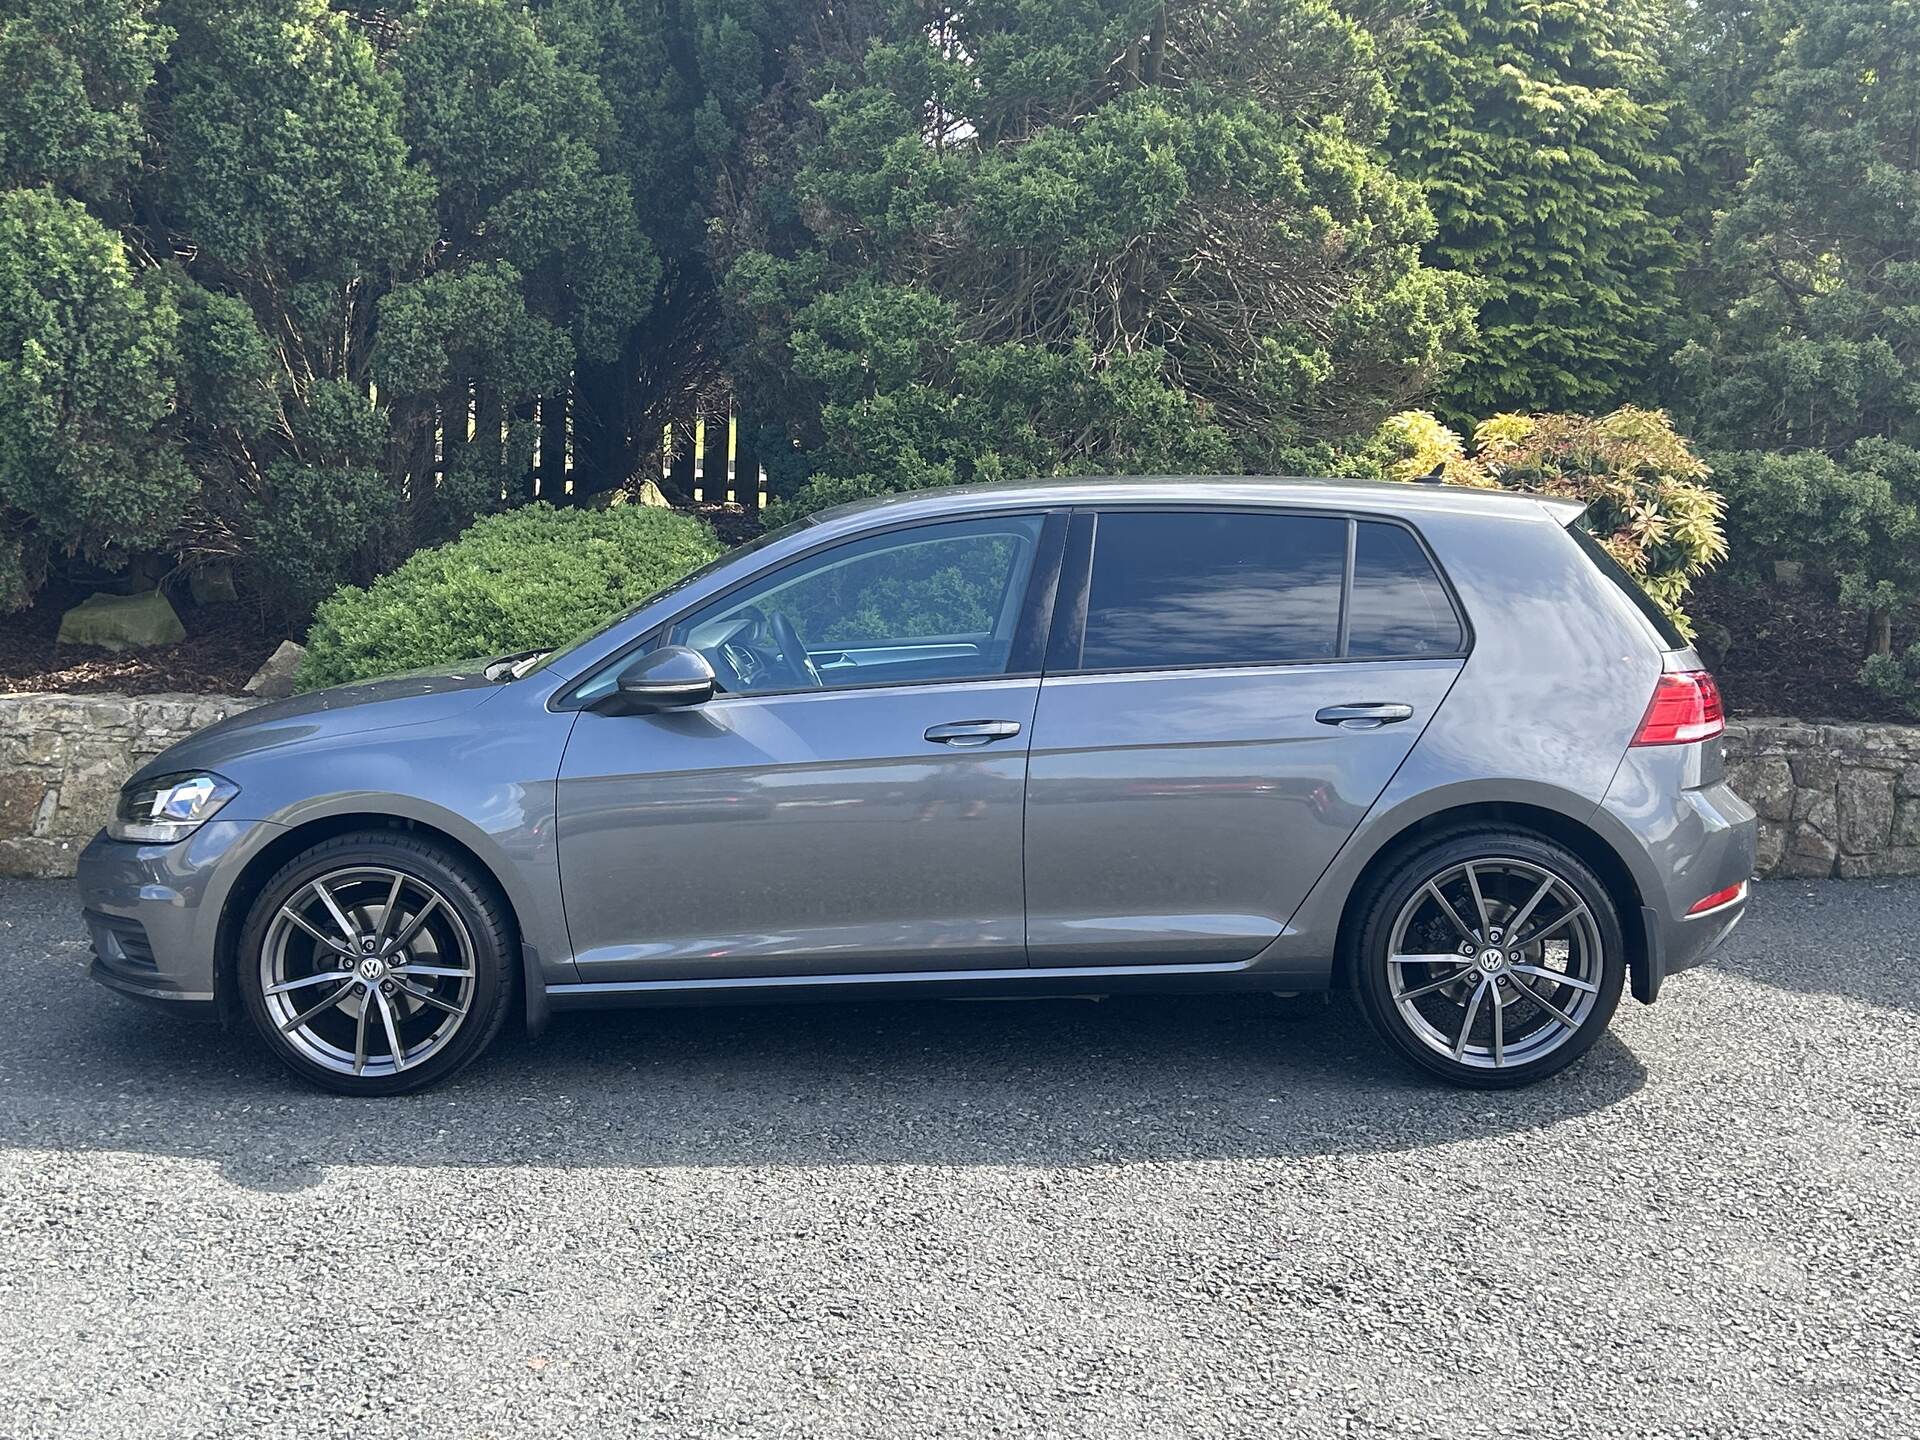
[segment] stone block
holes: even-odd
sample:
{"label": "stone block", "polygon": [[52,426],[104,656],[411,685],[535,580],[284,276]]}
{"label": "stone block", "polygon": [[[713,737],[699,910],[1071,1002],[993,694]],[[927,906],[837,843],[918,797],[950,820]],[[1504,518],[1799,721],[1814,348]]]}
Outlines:
{"label": "stone block", "polygon": [[1748,802],[1763,819],[1778,821],[1791,819],[1794,799],[1794,779],[1789,764],[1784,758],[1773,756],[1736,761],[1729,767],[1728,778],[1735,792]]}
{"label": "stone block", "polygon": [[1796,785],[1808,789],[1832,791],[1837,784],[1840,768],[1838,760],[1832,755],[1823,751],[1807,751],[1791,755],[1789,763]]}
{"label": "stone block", "polygon": [[1763,876],[1774,873],[1780,865],[1786,853],[1787,833],[1783,825],[1769,822],[1763,819],[1757,826],[1755,869],[1756,873]]}
{"label": "stone block", "polygon": [[282,642],[244,687],[247,694],[266,699],[284,698],[293,695],[295,675],[306,654],[305,648],[292,640]]}
{"label": "stone block", "polygon": [[88,645],[115,651],[177,643],[185,638],[186,631],[166,597],[156,590],[128,597],[98,592],[63,615],[58,634],[58,643]]}
{"label": "stone block", "polygon": [[1831,837],[1838,828],[1836,799],[1832,793],[1818,790],[1800,790],[1795,793],[1791,819]]}
{"label": "stone block", "polygon": [[1858,855],[1884,849],[1888,843],[1894,816],[1894,775],[1885,771],[1856,768],[1841,774],[1837,789],[1838,830],[1835,836],[1843,852]]}
{"label": "stone block", "polygon": [[1893,848],[1914,846],[1920,848],[1920,796],[1908,796],[1897,800],[1888,845]]}

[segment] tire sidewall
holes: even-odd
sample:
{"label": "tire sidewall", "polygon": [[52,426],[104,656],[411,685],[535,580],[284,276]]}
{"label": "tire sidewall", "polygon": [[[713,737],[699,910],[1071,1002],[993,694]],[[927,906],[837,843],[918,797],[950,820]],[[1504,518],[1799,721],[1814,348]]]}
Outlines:
{"label": "tire sidewall", "polygon": [[[503,905],[488,883],[471,873],[472,868],[438,846],[406,837],[365,834],[324,841],[297,856],[271,878],[250,909],[237,951],[236,982],[256,1031],[275,1057],[304,1080],[347,1095],[401,1094],[440,1082],[475,1059],[499,1032],[512,997],[514,969],[510,964],[512,930]],[[400,870],[433,887],[456,912],[474,943],[474,995],[459,1030],[441,1051],[396,1075],[355,1076],[331,1070],[300,1053],[280,1034],[267,1009],[260,972],[261,950],[276,912],[317,877],[360,864]]]}
{"label": "tire sidewall", "polygon": [[[1500,829],[1437,837],[1394,863],[1369,895],[1352,960],[1354,987],[1367,1018],[1391,1046],[1421,1069],[1462,1086],[1487,1089],[1523,1086],[1558,1073],[1582,1058],[1607,1030],[1624,988],[1627,966],[1624,935],[1615,904],[1599,877],[1574,853],[1555,842],[1526,832]],[[1550,1053],[1523,1065],[1497,1070],[1466,1065],[1437,1054],[1410,1030],[1393,999],[1387,960],[1392,927],[1402,909],[1428,880],[1468,860],[1523,860],[1552,870],[1575,889],[1593,917],[1602,949],[1601,989],[1595,1006],[1572,1037]]]}

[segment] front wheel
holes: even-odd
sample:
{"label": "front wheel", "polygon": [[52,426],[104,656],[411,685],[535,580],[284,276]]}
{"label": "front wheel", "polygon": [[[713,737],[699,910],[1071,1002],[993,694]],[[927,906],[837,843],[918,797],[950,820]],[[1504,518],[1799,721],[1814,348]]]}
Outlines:
{"label": "front wheel", "polygon": [[1414,1064],[1453,1083],[1478,1088],[1511,1088],[1543,1079],[1571,1065],[1600,1038],[1617,1006],[1627,967],[1619,916],[1604,886],[1584,862],[1559,844],[1525,831],[1485,830],[1442,836],[1408,854],[1372,888],[1350,960],[1362,1008],[1385,1040]]}
{"label": "front wheel", "polygon": [[464,858],[433,842],[390,832],[367,832],[324,841],[296,857],[268,882],[250,913],[242,936],[238,977],[249,1014],[269,1047],[285,1065],[313,1083],[345,1094],[380,1095],[416,1090],[445,1078],[475,1058],[501,1029],[513,993],[512,924],[491,883]]}

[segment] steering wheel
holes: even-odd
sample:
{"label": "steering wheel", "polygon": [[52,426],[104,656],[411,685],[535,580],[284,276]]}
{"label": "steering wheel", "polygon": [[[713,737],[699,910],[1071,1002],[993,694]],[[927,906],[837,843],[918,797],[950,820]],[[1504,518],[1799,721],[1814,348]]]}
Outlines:
{"label": "steering wheel", "polygon": [[815,688],[823,688],[825,682],[812,658],[802,643],[796,629],[789,618],[780,610],[768,610],[767,625],[772,639],[781,659],[796,678],[801,678]]}

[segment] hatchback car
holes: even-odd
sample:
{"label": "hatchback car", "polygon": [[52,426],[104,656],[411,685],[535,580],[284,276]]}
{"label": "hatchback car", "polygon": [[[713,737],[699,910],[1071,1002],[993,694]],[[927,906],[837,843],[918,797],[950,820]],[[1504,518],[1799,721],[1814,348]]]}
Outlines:
{"label": "hatchback car", "polygon": [[537,1033],[557,1010],[747,999],[1350,990],[1391,1048],[1434,1075],[1473,1087],[1515,1086],[1559,1072],[1595,1044],[1627,986],[1642,1003],[1722,941],[1745,909],[1755,816],[1724,782],[1719,694],[1684,639],[1559,500],[1422,485],[1196,478],[1052,482],[919,492],[826,511],[734,551],[564,649],[327,690],[259,708],[192,736],[140,769],[79,865],[94,977],[127,996],[229,1020],[244,1013],[281,1061],[316,1084],[359,1095],[411,1091],[469,1064],[515,1015]]}

